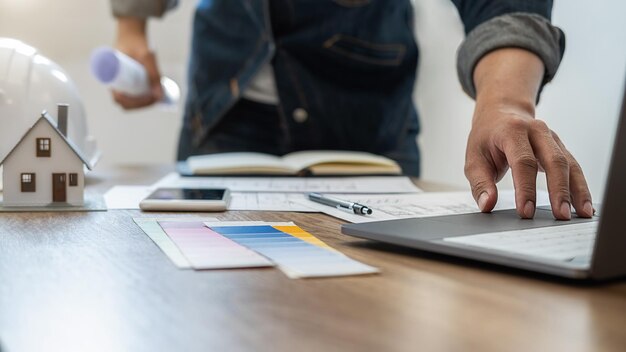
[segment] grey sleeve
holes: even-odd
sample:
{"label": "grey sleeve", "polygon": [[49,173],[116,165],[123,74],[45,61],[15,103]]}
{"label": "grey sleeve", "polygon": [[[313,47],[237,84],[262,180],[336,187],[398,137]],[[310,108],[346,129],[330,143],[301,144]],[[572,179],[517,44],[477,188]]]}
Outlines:
{"label": "grey sleeve", "polygon": [[470,96],[476,99],[476,92],[473,80],[474,69],[482,57],[490,52],[500,48],[513,47],[529,50],[541,58],[545,66],[545,73],[543,84],[547,83],[555,76],[565,49],[565,35],[560,29],[552,25],[549,20],[539,15],[524,13],[513,13],[493,18],[473,29],[469,34],[458,50],[457,65],[458,76],[464,91]]}
{"label": "grey sleeve", "polygon": [[125,16],[142,18],[155,17],[162,17],[165,13],[167,11],[177,6],[179,0],[110,0],[113,16],[118,17]]}

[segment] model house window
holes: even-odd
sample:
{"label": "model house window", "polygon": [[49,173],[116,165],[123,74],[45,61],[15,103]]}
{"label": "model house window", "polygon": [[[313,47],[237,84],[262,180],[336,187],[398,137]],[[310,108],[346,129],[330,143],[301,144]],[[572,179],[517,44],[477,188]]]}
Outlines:
{"label": "model house window", "polygon": [[36,175],[33,173],[22,173],[21,176],[21,192],[35,192],[36,190],[35,182],[36,180]]}
{"label": "model house window", "polygon": [[36,139],[37,149],[37,157],[50,157],[51,153],[51,142],[50,138],[38,138]]}
{"label": "model house window", "polygon": [[69,186],[78,186],[78,174],[76,173],[70,173],[69,176]]}

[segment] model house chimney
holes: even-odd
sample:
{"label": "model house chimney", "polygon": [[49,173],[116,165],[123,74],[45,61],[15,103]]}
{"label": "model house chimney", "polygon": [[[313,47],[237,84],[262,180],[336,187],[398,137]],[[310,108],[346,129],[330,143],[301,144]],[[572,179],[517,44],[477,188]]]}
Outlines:
{"label": "model house chimney", "polygon": [[65,104],[58,104],[57,123],[57,127],[59,131],[63,134],[63,136],[67,137],[68,119],[68,111],[69,105]]}

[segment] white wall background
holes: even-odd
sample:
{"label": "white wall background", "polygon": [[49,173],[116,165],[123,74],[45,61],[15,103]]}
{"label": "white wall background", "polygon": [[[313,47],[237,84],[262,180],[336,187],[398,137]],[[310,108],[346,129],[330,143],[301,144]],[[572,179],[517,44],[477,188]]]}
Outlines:
{"label": "white wall background", "polygon": [[[104,154],[102,164],[170,162],[174,158],[181,112],[155,109],[126,113],[113,104],[106,89],[97,84],[89,75],[87,60],[93,47],[114,43],[114,27],[107,0],[0,0],[0,36],[18,38],[32,45],[65,68],[81,90],[88,114],[90,126]],[[626,69],[626,2],[619,0],[588,1],[582,0],[557,0],[554,8],[553,21],[567,33],[568,44],[566,54],[557,77],[544,91],[538,115],[555,129],[584,168],[593,193],[598,197],[602,194]],[[415,0],[418,36],[422,57],[415,97],[422,115],[423,133],[420,139],[423,155],[424,178],[464,186],[463,165],[465,142],[470,126],[473,104],[462,92],[456,78],[455,51],[462,38],[462,27],[452,3],[447,0]],[[180,8],[163,20],[151,22],[150,31],[153,43],[158,52],[163,74],[170,76],[184,87],[191,19],[194,1],[182,0]],[[504,185],[510,187],[510,180],[504,180]]]}

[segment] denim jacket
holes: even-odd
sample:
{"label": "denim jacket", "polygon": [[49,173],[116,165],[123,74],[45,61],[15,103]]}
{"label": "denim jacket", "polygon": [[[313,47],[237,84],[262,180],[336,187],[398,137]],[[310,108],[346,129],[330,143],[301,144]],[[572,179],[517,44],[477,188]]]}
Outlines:
{"label": "denim jacket", "polygon": [[[380,154],[394,153],[407,135],[414,139],[419,130],[416,111],[412,99],[419,54],[414,36],[412,0],[199,0],[194,18],[192,47],[188,70],[189,86],[179,153],[179,158],[184,158],[200,148],[216,124],[237,101],[260,68],[268,62],[273,66],[280,103],[278,107],[285,138],[291,150],[312,149],[338,149],[367,151]],[[453,0],[459,11],[468,37],[459,50],[458,70],[461,83],[468,94],[475,95],[472,79],[473,67],[484,54],[501,47],[521,47],[533,51],[545,62],[547,83],[554,75],[564,51],[564,37],[561,31],[549,24],[552,2],[548,0]],[[159,5],[143,15],[159,15],[176,1],[158,0],[151,3]],[[112,0],[114,13],[129,15],[121,0]],[[129,3],[144,3],[144,9],[148,9],[147,0],[134,0]],[[408,152],[418,154],[416,149]]]}

